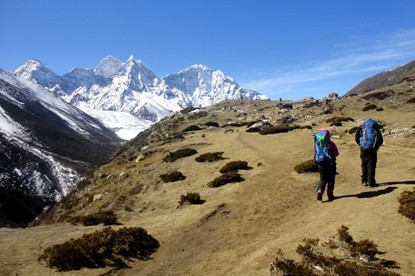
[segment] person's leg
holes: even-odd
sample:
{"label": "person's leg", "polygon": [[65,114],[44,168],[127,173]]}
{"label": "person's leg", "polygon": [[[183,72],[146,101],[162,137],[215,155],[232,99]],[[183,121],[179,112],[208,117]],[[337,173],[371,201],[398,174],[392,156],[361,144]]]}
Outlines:
{"label": "person's leg", "polygon": [[361,182],[363,186],[367,186],[367,184],[368,178],[367,180],[368,174],[368,165],[369,157],[367,153],[365,151],[361,150],[360,152],[361,164]]}
{"label": "person's leg", "polygon": [[334,162],[329,168],[328,179],[327,192],[328,200],[331,201],[335,199],[334,194],[333,194],[335,182],[336,170],[336,165]]}
{"label": "person's leg", "polygon": [[376,171],[377,157],[377,153],[374,149],[372,153],[371,151],[370,157],[367,163],[367,177],[368,185],[371,186],[376,186],[376,181],[375,177]]}
{"label": "person's leg", "polygon": [[317,199],[321,201],[322,200],[322,196],[325,190],[325,189],[328,179],[327,164],[318,164],[318,168],[320,173],[320,181],[317,190]]}

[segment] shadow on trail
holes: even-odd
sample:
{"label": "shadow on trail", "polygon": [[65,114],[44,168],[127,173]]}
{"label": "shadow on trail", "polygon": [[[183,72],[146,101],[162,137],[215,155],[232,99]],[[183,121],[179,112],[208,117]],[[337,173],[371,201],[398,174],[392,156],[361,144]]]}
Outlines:
{"label": "shadow on trail", "polygon": [[397,184],[414,185],[415,185],[415,180],[412,180],[408,181],[402,181],[390,182],[378,183],[379,186],[396,185]]}
{"label": "shadow on trail", "polygon": [[387,188],[379,190],[370,191],[364,192],[358,194],[346,195],[340,196],[336,196],[336,199],[351,197],[364,198],[371,198],[379,196],[393,192],[398,187],[387,187]]}

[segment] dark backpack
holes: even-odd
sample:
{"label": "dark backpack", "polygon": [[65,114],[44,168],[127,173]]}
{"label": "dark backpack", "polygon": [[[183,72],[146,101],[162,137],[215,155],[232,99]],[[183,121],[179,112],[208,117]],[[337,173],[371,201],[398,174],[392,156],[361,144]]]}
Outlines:
{"label": "dark backpack", "polygon": [[329,153],[330,144],[330,140],[328,134],[322,131],[321,131],[314,135],[314,161],[317,163],[328,162],[332,161],[332,158]]}
{"label": "dark backpack", "polygon": [[361,129],[361,134],[359,143],[362,150],[366,150],[368,149],[375,148],[377,144],[377,135],[378,123],[375,121],[371,119],[366,119],[363,124],[362,128]]}

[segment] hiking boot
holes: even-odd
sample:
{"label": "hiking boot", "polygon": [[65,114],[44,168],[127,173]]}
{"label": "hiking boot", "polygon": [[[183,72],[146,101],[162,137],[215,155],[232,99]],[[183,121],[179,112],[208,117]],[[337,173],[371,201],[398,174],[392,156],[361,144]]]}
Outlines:
{"label": "hiking boot", "polygon": [[368,186],[368,183],[365,181],[363,181],[361,182],[362,186]]}
{"label": "hiking boot", "polygon": [[328,196],[328,201],[332,201],[336,199],[336,197],[332,195],[333,196]]}
{"label": "hiking boot", "polygon": [[322,201],[322,193],[319,191],[317,194],[317,200]]}

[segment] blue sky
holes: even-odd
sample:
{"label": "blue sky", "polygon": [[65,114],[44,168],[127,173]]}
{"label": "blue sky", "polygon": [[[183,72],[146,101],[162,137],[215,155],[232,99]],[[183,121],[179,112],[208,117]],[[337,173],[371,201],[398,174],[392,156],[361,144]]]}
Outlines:
{"label": "blue sky", "polygon": [[30,59],[38,59],[60,76],[75,67],[94,69],[102,58],[110,55],[125,62],[131,55],[141,60],[160,77],[177,72],[194,64],[203,64],[214,70],[221,70],[227,75],[232,77],[243,87],[253,89],[275,99],[301,99],[306,96],[323,97],[332,91],[342,95],[366,78],[388,69],[415,60],[415,0],[343,1],[249,0],[120,0],[114,1],[92,0],[0,0],[0,68],[13,71]]}

